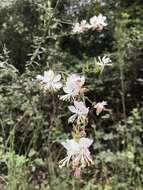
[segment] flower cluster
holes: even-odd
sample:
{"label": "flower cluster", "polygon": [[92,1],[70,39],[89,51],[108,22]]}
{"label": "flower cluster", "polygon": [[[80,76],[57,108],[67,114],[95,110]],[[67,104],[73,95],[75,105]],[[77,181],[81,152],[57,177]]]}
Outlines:
{"label": "flower cluster", "polygon": [[[67,150],[67,154],[65,158],[60,161],[59,164],[60,168],[65,166],[72,167],[75,177],[80,177],[82,169],[93,164],[92,158],[89,149],[93,142],[93,140],[86,137],[85,129],[88,122],[88,116],[90,108],[86,106],[86,101],[84,101],[89,99],[85,96],[85,92],[88,90],[85,86],[85,76],[81,76],[78,74],[72,74],[68,75],[64,84],[61,81],[61,74],[55,74],[53,70],[45,71],[43,76],[39,75],[38,74],[36,78],[42,88],[45,92],[53,92],[51,93],[57,92],[61,89],[63,90],[63,94],[58,96],[60,100],[70,102],[68,108],[71,113],[71,115],[68,120],[68,123],[73,126],[72,133],[72,138],[60,143]],[[76,23],[73,29],[73,33],[82,33],[90,29],[100,31],[107,25],[106,21],[106,17],[99,14],[99,16],[95,16],[91,18],[89,23],[85,20],[81,21],[81,23]],[[100,67],[101,72],[103,71],[105,66],[111,65],[111,61],[109,57],[106,56],[102,57],[98,57],[97,65]],[[96,111],[97,116],[103,111],[108,110],[104,107],[107,105],[107,102],[103,101],[102,102],[92,103],[93,107]]]}
{"label": "flower cluster", "polygon": [[[62,88],[63,86],[63,92],[66,94],[59,96],[59,99],[65,101],[69,101],[72,105],[68,106],[69,111],[73,114],[68,118],[68,123],[72,123],[74,127],[73,132],[73,137],[72,139],[68,139],[64,142],[61,143],[67,151],[67,156],[59,162],[60,167],[67,166],[71,166],[74,171],[74,175],[79,178],[81,171],[81,169],[87,166],[89,166],[94,163],[93,162],[90,153],[89,148],[93,142],[93,140],[86,138],[85,127],[88,121],[88,117],[89,109],[90,108],[86,107],[85,100],[84,92],[86,92],[85,83],[85,77],[77,74],[74,74],[68,75],[66,82],[63,85],[61,82],[61,75],[59,74],[55,74],[54,71],[50,70],[44,72],[44,76],[39,75],[38,74],[36,78],[44,90],[45,91],[52,92],[56,92]],[[93,106],[96,110],[96,114],[99,115],[105,108],[104,106],[108,104],[104,101],[100,102]],[[104,63],[109,61],[107,57],[103,57],[103,59],[99,58],[100,64]],[[84,134],[84,137],[81,135]]]}
{"label": "flower cluster", "polygon": [[94,16],[90,18],[90,22],[89,23],[85,20],[82,20],[81,23],[76,23],[73,27],[73,33],[75,34],[80,33],[78,34],[83,33],[89,30],[90,29],[94,30],[93,31],[95,30],[99,32],[101,32],[106,25],[107,27],[106,17],[101,14],[97,15],[99,16]]}
{"label": "flower cluster", "polygon": [[[68,123],[72,123],[74,127],[73,132],[73,137],[72,139],[68,139],[64,142],[61,143],[67,151],[67,156],[59,162],[60,167],[67,166],[72,166],[73,171],[74,169],[74,174],[76,177],[80,177],[81,171],[81,169],[87,166],[89,166],[94,163],[93,162],[90,153],[89,148],[93,142],[93,140],[86,138],[85,127],[88,121],[88,117],[89,109],[85,104],[85,99],[84,92],[86,92],[86,88],[84,87],[85,83],[85,77],[77,74],[72,74],[68,76],[64,86],[61,81],[61,76],[60,74],[56,74],[51,70],[47,70],[49,71],[45,71],[43,76],[41,75],[37,75],[36,79],[40,84],[44,91],[52,92],[56,92],[59,91],[63,86],[63,92],[66,94],[59,96],[60,101],[61,100],[66,101],[70,101],[72,105],[68,106],[69,111],[73,114],[68,118]],[[108,104],[104,101],[95,104],[93,108],[96,109],[96,114],[99,115],[102,111],[106,110],[105,105],[107,105]],[[103,71],[104,66],[110,62],[110,59],[106,57],[101,58],[103,59],[99,58],[99,63]],[[84,134],[84,137],[81,135]]]}

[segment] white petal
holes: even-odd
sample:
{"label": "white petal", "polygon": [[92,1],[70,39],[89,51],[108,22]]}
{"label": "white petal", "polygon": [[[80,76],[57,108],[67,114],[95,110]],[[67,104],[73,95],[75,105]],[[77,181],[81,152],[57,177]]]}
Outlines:
{"label": "white petal", "polygon": [[44,78],[45,82],[47,82],[53,80],[54,76],[54,72],[51,70],[47,71],[45,71],[44,74]]}
{"label": "white petal", "polygon": [[81,114],[86,115],[87,115],[89,111],[89,107],[88,109],[82,101],[79,102],[75,101],[74,102],[75,107]]}
{"label": "white petal", "polygon": [[64,88],[63,86],[63,91],[66,93],[71,93],[73,90],[74,89],[69,86],[65,86]]}
{"label": "white petal", "polygon": [[69,148],[70,150],[70,140],[66,140],[66,142],[64,142],[60,143],[64,146],[64,148],[68,150]]}
{"label": "white petal", "polygon": [[64,147],[66,149],[67,149],[68,152],[67,153],[68,155],[72,155],[76,153],[79,149],[79,144],[77,142],[76,143],[74,139],[69,139],[71,140],[67,139],[66,141],[61,143]]}
{"label": "white petal", "polygon": [[77,111],[75,107],[73,106],[68,106],[69,110],[73,113],[77,113]]}
{"label": "white petal", "polygon": [[54,87],[52,88],[59,89],[62,87],[62,83],[58,82],[56,84],[55,82],[52,86]]}
{"label": "white petal", "polygon": [[93,142],[93,140],[88,138],[81,138],[79,143],[80,147],[88,147],[86,148],[90,147]]}
{"label": "white petal", "polygon": [[97,21],[97,16],[93,16],[95,17],[90,18],[90,23],[91,25],[95,25],[95,24]]}
{"label": "white petal", "polygon": [[43,80],[43,76],[39,75],[38,76],[37,74],[36,79],[42,81]]}
{"label": "white petal", "polygon": [[79,109],[80,105],[80,102],[76,101],[74,101],[75,108]]}
{"label": "white petal", "polygon": [[73,115],[68,119],[68,123],[73,123],[77,116],[75,113],[74,115]]}
{"label": "white petal", "polygon": [[100,56],[98,56],[99,63],[102,64],[103,64]]}
{"label": "white petal", "polygon": [[61,79],[61,75],[59,74],[55,76],[53,81],[56,82],[57,82]]}
{"label": "white petal", "polygon": [[72,94],[69,94],[65,95],[60,96],[60,98],[58,99],[65,101],[70,101],[71,95]]}

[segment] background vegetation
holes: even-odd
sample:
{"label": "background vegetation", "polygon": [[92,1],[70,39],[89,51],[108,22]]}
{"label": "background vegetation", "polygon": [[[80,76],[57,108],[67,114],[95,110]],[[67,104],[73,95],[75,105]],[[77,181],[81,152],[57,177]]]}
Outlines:
{"label": "background vegetation", "polygon": [[[143,62],[143,23],[142,19],[143,11],[143,5],[141,0],[115,0],[99,1],[89,0],[1,0],[0,9],[0,190],[32,190],[36,189],[47,190],[59,190],[63,189],[68,190],[72,189],[77,190],[81,189],[90,190],[143,190]],[[69,136],[70,127],[67,123],[67,119],[69,115],[65,103],[60,102],[57,97],[43,94],[38,88],[35,82],[36,75],[41,73],[50,68],[63,73],[77,72],[86,75],[87,86],[92,90],[87,93],[88,98],[94,101],[98,101],[107,100],[110,111],[104,113],[99,118],[91,109],[89,123],[87,127],[87,132],[94,140],[94,144],[91,149],[95,165],[84,171],[82,179],[78,180],[74,179],[67,168],[59,169],[58,162],[63,156],[64,150],[59,142]],[[92,31],[81,35],[71,35],[72,24],[83,19],[87,19],[99,13],[107,16],[108,26],[104,31],[100,33]],[[100,77],[97,77],[98,71],[95,66],[96,56],[109,54],[113,63],[112,67],[106,69]],[[91,102],[86,102],[89,107]]]}

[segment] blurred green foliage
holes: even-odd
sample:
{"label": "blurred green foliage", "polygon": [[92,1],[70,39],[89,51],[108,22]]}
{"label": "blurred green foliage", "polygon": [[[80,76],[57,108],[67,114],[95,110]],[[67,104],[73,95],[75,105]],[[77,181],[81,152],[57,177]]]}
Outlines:
{"label": "blurred green foliage", "polygon": [[[90,190],[143,190],[143,79],[143,66],[142,62],[143,56],[143,23],[142,21],[143,9],[142,1],[120,0],[115,1],[107,0],[102,3],[90,0],[88,4],[84,1],[73,0],[69,1],[65,0],[2,0],[0,7],[0,128],[0,190],[32,190],[36,189],[47,190],[69,189],[77,190],[81,189]],[[71,129],[67,122],[68,114],[67,109],[67,105],[59,101],[58,97],[47,94],[43,94],[38,88],[35,82],[36,75],[50,68],[63,73],[75,72],[82,73],[86,76],[87,85],[91,90],[86,95],[93,101],[107,100],[110,111],[103,114],[99,118],[91,109],[89,123],[87,127],[87,132],[94,140],[94,144],[91,150],[94,160],[95,165],[84,171],[82,179],[78,180],[74,179],[67,168],[60,170],[58,167],[58,160],[63,157],[64,151],[59,142],[68,137],[68,133]],[[102,33],[90,32],[80,35],[71,35],[72,24],[83,19],[87,19],[99,13],[106,15],[108,20],[108,27]],[[96,59],[98,55],[109,54],[113,62],[113,66],[105,70],[100,77],[97,77],[99,71],[96,64]],[[89,107],[91,102],[86,102]]]}

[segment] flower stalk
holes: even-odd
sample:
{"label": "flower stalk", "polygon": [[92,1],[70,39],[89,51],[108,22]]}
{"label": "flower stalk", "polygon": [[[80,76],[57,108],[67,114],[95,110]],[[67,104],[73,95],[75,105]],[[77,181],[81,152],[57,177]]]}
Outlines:
{"label": "flower stalk", "polygon": [[[93,139],[88,139],[85,130],[88,123],[88,117],[90,109],[89,107],[86,107],[86,100],[88,100],[96,111],[97,116],[102,113],[100,112],[107,110],[105,107],[108,103],[105,101],[99,102],[95,104],[84,95],[89,90],[85,86],[85,76],[81,76],[78,74],[72,74],[68,75],[65,84],[62,84],[61,79],[62,78],[60,74],[56,74],[53,70],[44,71],[44,75],[37,75],[36,79],[40,85],[41,88],[46,92],[53,94],[56,92],[59,92],[59,90],[63,89],[64,94],[60,95],[59,98],[60,100],[70,102],[71,105],[68,106],[68,108],[71,113],[71,115],[68,120],[68,123],[72,124],[73,128],[71,132],[72,138],[60,143],[66,149],[67,153],[66,157],[62,159],[59,163],[59,167],[61,168],[65,166],[71,167],[75,174],[73,174],[76,178],[80,178],[82,170],[84,168],[94,164],[91,155],[89,148],[93,143]],[[81,21],[80,23],[76,23],[73,28],[73,33],[77,34],[83,33],[91,29],[94,31],[102,32],[103,28],[107,26],[106,17],[100,14],[91,18],[89,23],[85,20]],[[105,67],[111,65],[111,61],[108,56],[98,57],[97,67],[100,67],[101,73],[102,73]]]}

